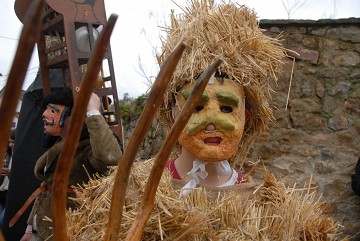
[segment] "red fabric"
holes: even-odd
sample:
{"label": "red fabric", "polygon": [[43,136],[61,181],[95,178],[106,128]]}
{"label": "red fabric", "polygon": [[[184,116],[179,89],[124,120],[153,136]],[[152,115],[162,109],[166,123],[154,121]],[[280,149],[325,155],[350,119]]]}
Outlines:
{"label": "red fabric", "polygon": [[165,168],[169,170],[171,174],[173,179],[182,180],[182,179],[178,173],[177,171],[174,163],[175,159],[171,159],[173,160],[169,160],[166,164]]}
{"label": "red fabric", "polygon": [[[174,161],[175,163],[175,159],[174,159],[167,161],[165,168],[170,171],[171,175],[172,173],[172,178],[178,180],[182,180],[182,179],[178,173],[175,166]],[[242,172],[237,171],[238,173],[238,177],[236,183],[236,184],[243,183],[248,181],[244,174],[240,173]]]}
{"label": "red fabric", "polygon": [[238,174],[238,177],[236,183],[237,184],[241,183],[248,182],[248,180],[244,174],[238,171],[237,170]]}

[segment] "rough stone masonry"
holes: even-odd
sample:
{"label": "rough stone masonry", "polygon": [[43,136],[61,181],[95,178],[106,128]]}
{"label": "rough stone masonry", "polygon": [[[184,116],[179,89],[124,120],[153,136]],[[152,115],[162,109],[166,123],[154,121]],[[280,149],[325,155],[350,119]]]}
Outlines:
{"label": "rough stone masonry", "polygon": [[[352,236],[354,240],[360,240],[360,197],[355,195],[351,188],[351,176],[354,172],[356,163],[360,155],[360,18],[355,18],[346,19],[313,21],[307,20],[264,20],[260,22],[260,26],[265,29],[271,37],[282,33],[285,47],[298,53],[289,52],[289,57],[286,61],[284,75],[278,80],[278,85],[273,87],[276,92],[273,96],[273,107],[276,120],[273,124],[266,138],[255,146],[251,155],[252,159],[261,158],[266,166],[279,178],[285,180],[288,185],[298,184],[300,187],[309,182],[309,178],[312,174],[311,184],[318,187],[319,191],[332,206],[334,214],[344,225],[343,231]],[[291,80],[291,71],[293,75]]]}

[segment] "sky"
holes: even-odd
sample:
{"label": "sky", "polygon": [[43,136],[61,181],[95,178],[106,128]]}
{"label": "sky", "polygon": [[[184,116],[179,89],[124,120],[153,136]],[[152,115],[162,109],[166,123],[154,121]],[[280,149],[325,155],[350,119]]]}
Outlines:
{"label": "sky", "polygon": [[[176,12],[180,12],[177,6],[171,0],[134,0],[130,1],[118,0],[105,0],[107,18],[112,14],[117,14],[118,18],[110,42],[111,46],[117,89],[120,100],[125,93],[134,98],[148,91],[158,72],[159,68],[155,59],[155,55],[160,51],[160,47],[159,35],[161,34],[159,26],[165,26],[171,9],[175,9]],[[288,19],[289,16],[283,4],[292,4],[297,2],[304,3],[302,7],[289,14],[291,19],[310,19],[315,20],[327,18],[336,19],[354,17],[360,17],[360,0],[354,0],[242,0],[238,0],[237,3],[246,5],[255,10],[259,19]],[[0,89],[6,84],[7,78],[10,71],[22,28],[22,24],[15,15],[14,8],[14,0],[1,0],[0,16],[3,22],[0,26]],[[39,65],[37,51],[35,47],[23,87],[24,91],[31,84],[35,77]],[[183,5],[183,0],[176,1],[179,5]]]}

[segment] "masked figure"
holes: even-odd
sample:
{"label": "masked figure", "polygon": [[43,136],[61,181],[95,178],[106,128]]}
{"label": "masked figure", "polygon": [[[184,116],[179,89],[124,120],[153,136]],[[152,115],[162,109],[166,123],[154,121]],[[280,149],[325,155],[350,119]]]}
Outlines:
{"label": "masked figure", "polygon": [[[34,240],[52,240],[52,211],[51,213],[53,181],[57,162],[64,145],[64,141],[69,125],[69,118],[73,104],[73,95],[71,90],[66,88],[60,91],[53,92],[44,98],[42,104],[47,109],[43,112],[44,128],[45,135],[55,138],[55,142],[37,161],[35,165],[34,172],[35,176],[42,181],[41,185],[32,196],[36,197],[28,222],[28,226],[21,241]],[[87,108],[87,114],[76,152],[72,164],[70,172],[68,192],[68,197],[74,197],[74,191],[71,187],[80,185],[86,182],[96,174],[107,174],[109,166],[116,166],[122,154],[118,141],[100,112],[101,101],[99,97],[93,93],[90,98]],[[68,198],[68,207],[76,208],[76,204]],[[10,222],[10,226],[14,224],[20,214],[18,213]],[[22,209],[27,208],[26,204]]]}
{"label": "masked figure", "polygon": [[[184,8],[184,14],[171,14],[171,26],[164,28],[167,34],[163,41],[162,52],[157,59],[161,65],[181,41],[188,45],[172,77],[158,116],[164,127],[169,130],[182,109],[192,90],[198,77],[216,59],[221,59],[222,63],[210,80],[188,123],[183,130],[178,140],[178,150],[167,164],[156,194],[156,203],[142,238],[146,240],[335,240],[337,236],[337,222],[331,218],[324,215],[322,202],[316,199],[312,189],[305,190],[286,187],[266,171],[263,175],[263,180],[255,182],[249,173],[243,173],[243,164],[255,140],[263,134],[273,116],[268,102],[271,90],[270,82],[276,80],[282,66],[286,50],[279,45],[279,40],[266,37],[259,28],[255,13],[246,7],[223,2],[217,6],[210,0],[193,0]],[[77,200],[83,209],[68,213],[69,231],[72,240],[101,240],[107,223],[109,204],[101,200],[111,199],[112,185],[116,172],[100,181],[93,179],[86,188],[80,190]],[[131,174],[122,221],[119,240],[123,240],[141,204],[139,200],[142,195],[153,159],[134,164]],[[91,194],[100,190],[103,192],[101,198]],[[87,228],[76,223],[88,223]]]}
{"label": "masked figure", "polygon": [[[172,173],[174,179],[188,181],[183,189],[183,193],[187,193],[198,184],[204,186],[223,187],[233,185],[237,183],[246,182],[245,176],[231,167],[228,160],[236,153],[245,127],[245,97],[243,88],[239,87],[236,83],[226,78],[218,76],[214,76],[202,96],[200,102],[196,107],[194,112],[187,125],[179,137],[179,143],[181,146],[181,153],[177,158],[169,161],[167,167]],[[182,88],[177,96],[177,101],[175,109],[175,118],[183,107],[193,88],[194,84],[189,83]]]}

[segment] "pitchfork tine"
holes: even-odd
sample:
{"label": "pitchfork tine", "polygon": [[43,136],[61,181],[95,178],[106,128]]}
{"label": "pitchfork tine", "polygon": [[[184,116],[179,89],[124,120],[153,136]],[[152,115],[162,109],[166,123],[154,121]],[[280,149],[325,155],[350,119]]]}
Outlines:
{"label": "pitchfork tine", "polygon": [[186,102],[179,116],[176,120],[159,151],[159,153],[156,158],[146,184],[143,198],[136,217],[126,237],[126,241],[133,241],[140,240],[146,225],[153,208],[157,187],[158,186],[167,161],[176,142],[180,134],[187,123],[199,101],[211,76],[221,63],[221,60],[216,60],[213,64],[209,66],[205,72],[200,76],[190,96]]}
{"label": "pitchfork tine", "polygon": [[124,204],[125,202],[125,195],[131,169],[131,167],[134,161],[137,151],[143,140],[164,97],[165,90],[166,90],[170,79],[181,56],[185,48],[185,44],[181,43],[173,52],[164,63],[160,70],[157,78],[151,89],[150,93],[143,110],[139,118],[135,128],[121,159],[119,163],[115,178],[109,214],[109,219],[104,240],[107,241],[116,241],[118,237]]}
{"label": "pitchfork tine", "polygon": [[52,198],[53,202],[52,209],[54,228],[54,240],[59,241],[68,241],[65,211],[66,213],[67,189],[69,176],[73,158],[78,145],[78,142],[85,117],[87,105],[89,101],[91,94],[94,90],[95,85],[98,77],[107,47],[109,43],[112,32],[117,19],[117,15],[112,14],[109,19],[96,43],[94,51],[89,61],[88,68],[82,81],[80,91],[76,99],[70,120],[70,124],[65,141],[64,146],[58,161],[54,178]]}

